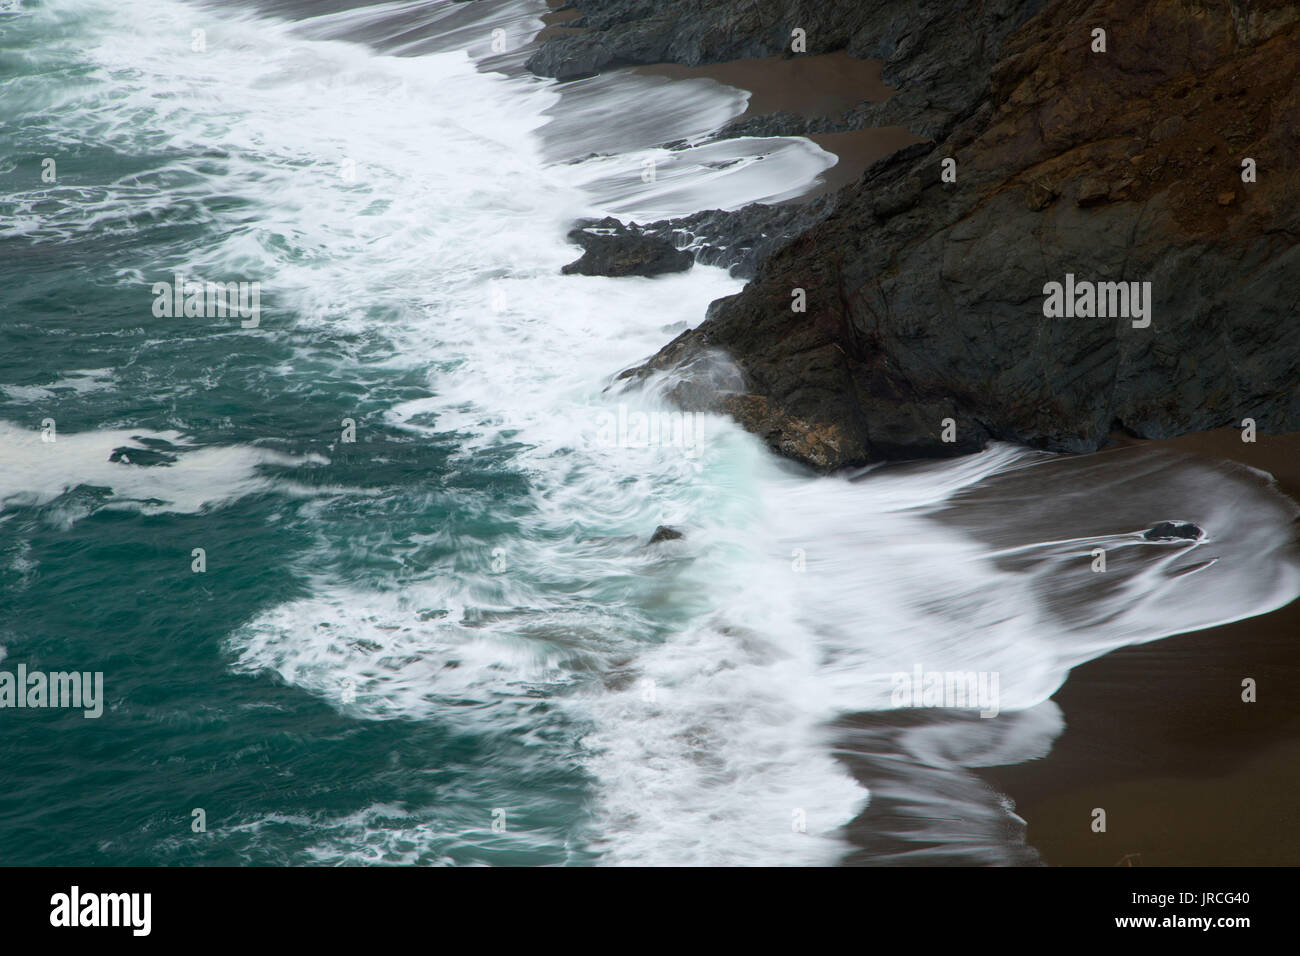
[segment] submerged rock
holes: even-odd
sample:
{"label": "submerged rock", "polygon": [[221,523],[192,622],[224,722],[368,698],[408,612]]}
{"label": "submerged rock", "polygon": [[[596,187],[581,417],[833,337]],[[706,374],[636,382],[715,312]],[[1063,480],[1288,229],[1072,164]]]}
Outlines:
{"label": "submerged rock", "polygon": [[150,449],[137,447],[124,446],[114,449],[109,458],[109,462],[142,466],[170,465],[178,460],[176,456]]}
{"label": "submerged rock", "polygon": [[652,545],[663,541],[674,540],[684,538],[684,533],[668,526],[661,525],[657,527],[649,541],[648,544]]}

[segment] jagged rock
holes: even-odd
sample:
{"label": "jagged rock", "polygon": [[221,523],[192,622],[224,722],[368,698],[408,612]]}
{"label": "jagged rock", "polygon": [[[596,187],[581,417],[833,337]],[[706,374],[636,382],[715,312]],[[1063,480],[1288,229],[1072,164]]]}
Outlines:
{"label": "jagged rock", "polygon": [[734,277],[752,278],[760,262],[791,239],[826,217],[834,207],[836,196],[828,194],[810,202],[778,205],[751,204],[736,210],[707,210],[685,217],[642,224],[621,222],[613,218],[581,221],[570,235],[575,241],[599,243],[604,235],[621,235],[657,238],[671,243],[675,249],[686,250],[698,263],[728,268]]}
{"label": "jagged rock", "polygon": [[[961,49],[945,26],[886,2],[895,13],[894,82],[921,98],[933,83],[947,105],[961,101],[945,80],[910,57],[940,50],[977,93],[942,125],[939,141],[902,151],[870,167],[859,184],[841,192],[830,215],[771,253],[743,292],[715,303],[703,324],[672,342],[633,376],[689,362],[701,352],[720,349],[734,358],[745,379],[744,391],[697,403],[734,414],[783,454],[826,470],[884,459],[958,454],[996,438],[1059,451],[1095,451],[1118,428],[1147,439],[1221,427],[1251,416],[1270,432],[1300,428],[1300,325],[1295,320],[1300,256],[1300,88],[1295,81],[1300,40],[1300,7],[1282,0],[1238,0],[1193,10],[1179,0],[1053,0],[1004,42],[980,20]],[[1070,274],[1094,281],[1151,282],[1151,325],[1135,329],[1128,318],[1045,318],[1044,284]],[[1023,2],[1001,7],[1007,29],[1043,5]],[[1106,23],[1112,42],[1107,54],[1091,53],[1091,24]],[[960,0],[944,7],[955,23],[989,5]],[[940,182],[940,159],[957,158],[958,182]],[[1241,158],[1258,161],[1259,182],[1241,183]],[[807,313],[791,312],[793,288],[806,289]],[[947,417],[956,423],[956,442],[940,438]],[[1182,122],[1165,124],[1157,151],[1151,131],[1173,115]],[[997,58],[982,79],[969,80],[972,68]],[[1240,198],[1226,206],[1217,200],[1230,189]]]}
{"label": "jagged rock", "polygon": [[123,446],[114,449],[110,455],[109,461],[118,463],[142,466],[170,465],[178,460],[176,456],[151,449],[138,447]]}
{"label": "jagged rock", "polygon": [[664,541],[675,540],[684,538],[684,534],[678,530],[668,526],[661,525],[656,528],[649,541],[648,544],[652,545]]}
{"label": "jagged rock", "polygon": [[876,104],[865,101],[836,118],[831,116],[805,116],[785,111],[776,112],[733,121],[711,134],[707,139],[711,141],[743,137],[789,137],[857,130],[873,124],[871,111]]}
{"label": "jagged rock", "polygon": [[634,226],[629,227],[613,219],[606,219],[588,227],[575,229],[569,233],[569,238],[583,247],[585,251],[581,258],[562,267],[563,274],[614,276],[652,276],[688,270],[695,263],[692,253],[678,250],[674,244],[666,239],[646,234]]}
{"label": "jagged rock", "polygon": [[1164,521],[1156,524],[1150,529],[1143,533],[1143,538],[1148,541],[1171,540],[1196,540],[1203,536],[1204,532],[1195,524],[1184,522],[1174,522]]}

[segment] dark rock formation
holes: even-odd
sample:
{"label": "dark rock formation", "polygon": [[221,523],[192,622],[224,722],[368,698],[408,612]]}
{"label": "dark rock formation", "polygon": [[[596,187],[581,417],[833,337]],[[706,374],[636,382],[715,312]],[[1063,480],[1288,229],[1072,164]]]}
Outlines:
{"label": "dark rock formation", "polygon": [[[701,398],[701,389],[677,388],[680,402],[728,410],[780,452],[825,470],[882,459],[952,455],[1000,438],[1065,452],[1097,449],[1115,428],[1153,439],[1255,419],[1261,431],[1300,429],[1300,96],[1300,7],[1283,0],[1067,0],[991,3],[936,4],[870,4],[871,11],[842,17],[850,48],[889,55],[886,78],[904,89],[883,106],[929,97],[938,142],[906,149],[873,166],[822,221],[770,255],[744,292],[713,304],[706,322],[667,345],[641,372],[673,367],[717,348],[733,356],[746,380],[743,391]],[[1151,324],[1136,328],[1130,317],[1046,318],[1045,283],[1066,281],[1067,273],[1082,281],[1151,283]],[[1107,29],[1108,52],[1092,52],[1093,28]],[[957,182],[941,181],[941,162],[956,159]],[[1258,182],[1242,182],[1245,158],[1257,161]],[[796,289],[805,290],[807,313],[791,311]],[[695,50],[698,59],[722,54],[710,45]],[[1004,41],[999,38],[1031,12],[1036,14]]]}
{"label": "dark rock formation", "polygon": [[1184,522],[1175,522],[1163,521],[1156,524],[1142,535],[1144,539],[1150,541],[1185,540],[1197,540],[1203,536],[1204,532],[1195,524]]}
{"label": "dark rock formation", "polygon": [[593,271],[615,257],[617,250],[632,242],[631,248],[654,241],[659,249],[686,250],[670,261],[685,269],[692,261],[729,268],[732,276],[752,278],[761,262],[774,251],[827,216],[834,207],[834,195],[827,195],[811,202],[775,205],[752,204],[737,210],[707,210],[685,217],[643,224],[624,223],[612,217],[581,222],[568,236],[589,251],[582,259],[565,267],[563,271],[607,275],[624,273]]}
{"label": "dark rock formation", "polygon": [[153,439],[138,439],[152,447],[145,447],[121,446],[113,450],[109,457],[110,462],[142,466],[165,466],[175,463],[179,458],[174,454],[170,454],[160,449],[167,449],[175,447],[164,441]]}
{"label": "dark rock formation", "polygon": [[789,137],[857,130],[873,125],[875,104],[865,101],[837,118],[830,116],[806,116],[783,111],[734,120],[711,134],[708,139],[713,141],[743,137]]}
{"label": "dark rock formation", "polygon": [[584,225],[570,232],[568,237],[585,249],[583,256],[561,268],[564,274],[615,276],[653,276],[690,269],[695,260],[691,253],[678,250],[672,242],[646,233],[634,224],[625,225],[613,217]]}
{"label": "dark rock formation", "polygon": [[[893,84],[924,77],[917,89],[905,89],[882,104],[862,103],[840,116],[807,117],[781,112],[740,119],[712,133],[711,140],[751,136],[789,136],[839,132],[884,125],[905,125],[923,135],[932,135],[982,94],[998,42],[1041,4],[1042,0],[998,0],[990,4],[967,0],[955,3],[890,0],[867,12],[857,0],[732,0],[664,5],[646,0],[579,0],[568,5],[583,14],[565,26],[584,28],[584,34],[551,37],[527,63],[536,74],[568,79],[621,65],[675,62],[693,66],[745,56],[791,54],[791,31],[796,27],[805,30],[808,55],[846,50],[850,55],[884,59],[883,79]],[[735,211],[707,210],[687,217],[641,225],[609,226],[608,221],[578,223],[583,236],[569,235],[589,250],[605,248],[566,267],[563,271],[605,275],[648,274],[607,270],[606,260],[615,257],[622,236],[656,236],[670,239],[678,249],[689,249],[700,264],[725,266],[737,277],[752,278],[765,257],[830,214],[835,197],[826,195],[811,203],[754,204]],[[984,43],[972,44],[966,30],[973,26],[985,32]],[[916,36],[924,29],[927,39],[919,43]],[[963,26],[949,22],[959,14]]]}
{"label": "dark rock formation", "polygon": [[668,526],[661,525],[656,528],[647,544],[651,545],[665,541],[681,539],[685,535],[678,530]]}

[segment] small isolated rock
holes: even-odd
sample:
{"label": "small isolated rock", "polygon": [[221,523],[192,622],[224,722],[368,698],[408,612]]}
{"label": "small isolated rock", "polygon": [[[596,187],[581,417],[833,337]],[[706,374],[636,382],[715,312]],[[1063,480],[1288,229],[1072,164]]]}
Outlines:
{"label": "small isolated rock", "polygon": [[1150,529],[1143,533],[1143,539],[1150,541],[1173,540],[1197,540],[1205,534],[1199,527],[1192,523],[1163,521],[1156,524]]}
{"label": "small isolated rock", "polygon": [[648,543],[652,545],[664,541],[680,539],[684,537],[683,533],[669,526],[660,525],[656,529],[653,534]]}
{"label": "small isolated rock", "polygon": [[109,457],[110,462],[132,465],[147,466],[169,465],[177,461],[176,456],[166,454],[151,449],[123,446],[113,450]]}

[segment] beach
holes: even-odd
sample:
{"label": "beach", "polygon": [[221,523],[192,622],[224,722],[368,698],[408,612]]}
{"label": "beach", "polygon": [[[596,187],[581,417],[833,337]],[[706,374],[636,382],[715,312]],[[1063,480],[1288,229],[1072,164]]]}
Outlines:
{"label": "beach", "polygon": [[[1028,824],[1028,839],[1051,865],[1123,865],[1172,866],[1296,865],[1300,860],[1300,812],[1294,797],[1300,782],[1300,719],[1292,691],[1300,681],[1300,602],[1283,609],[1236,623],[1118,650],[1075,669],[1054,699],[1066,714],[1066,729],[1046,758],[1031,763],[985,770],[987,783],[1010,796]],[[1239,432],[1227,429],[1154,443],[1167,448],[1236,461],[1271,473],[1291,499],[1300,501],[1300,435],[1261,436],[1255,444],[1242,443]],[[1091,832],[1091,811],[1105,807],[1109,826],[1105,834]],[[1242,702],[1242,680],[1254,679],[1259,695],[1255,703]]]}

